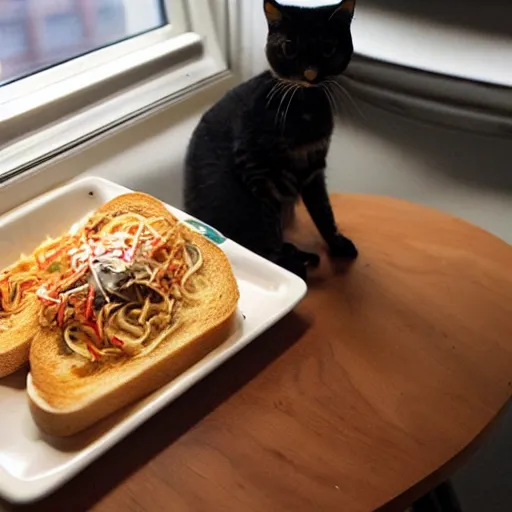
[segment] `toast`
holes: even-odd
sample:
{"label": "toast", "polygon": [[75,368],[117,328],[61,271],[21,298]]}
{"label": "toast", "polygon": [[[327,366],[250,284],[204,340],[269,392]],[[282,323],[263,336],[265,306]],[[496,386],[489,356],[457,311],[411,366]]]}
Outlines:
{"label": "toast", "polygon": [[[10,267],[3,270],[0,274],[0,379],[18,370],[27,363],[30,343],[38,328],[37,315],[38,302],[35,296],[30,297],[25,288],[25,284],[30,277],[36,265],[34,258],[21,257],[19,261]],[[13,280],[18,276],[27,276],[26,280],[22,277],[20,282]],[[20,290],[20,285],[23,285],[23,291]]]}
{"label": "toast", "polygon": [[59,255],[60,246],[69,242],[69,237],[63,237],[53,240],[49,239],[35,249],[31,256],[23,256],[13,265],[3,270],[0,274],[0,379],[16,371],[28,363],[30,343],[39,329],[38,313],[40,305],[36,292],[42,282],[56,277],[60,268]]}
{"label": "toast", "polygon": [[[30,354],[31,371],[27,389],[30,407],[34,420],[43,432],[56,436],[69,436],[83,430],[125,406],[153,392],[192,366],[225,341],[232,328],[239,297],[238,287],[229,262],[222,250],[202,236],[179,223],[158,200],[144,194],[134,193],[118,197],[100,208],[83,226],[81,234],[90,241],[98,238],[106,246],[110,236],[132,233],[122,259],[129,253],[126,272],[134,272],[151,246],[151,233],[161,236],[161,248],[155,249],[155,260],[145,260],[150,268],[140,271],[145,277],[125,281],[116,291],[120,296],[101,306],[96,304],[98,289],[89,293],[95,294],[94,301],[89,297],[85,318],[94,317],[95,327],[82,326],[88,337],[80,337],[75,327],[76,316],[84,314],[80,301],[67,309],[57,324],[51,322],[40,330],[33,339]],[[120,223],[133,219],[140,221],[139,227],[130,226],[131,231],[111,231],[118,218]],[[161,277],[152,290],[153,282],[146,278],[150,275]],[[167,298],[156,296],[164,289],[172,306],[167,305]],[[165,260],[164,267],[151,267],[154,262]],[[45,318],[52,318],[52,308],[48,305]],[[153,230],[139,218],[151,219]],[[103,282],[107,297],[113,291]],[[145,316],[144,310],[154,312],[154,317]],[[156,268],[165,268],[167,272],[159,273]],[[170,234],[162,235],[165,226]],[[158,319],[167,319],[163,326]],[[78,338],[81,345],[73,344]],[[137,329],[145,331],[139,335]]]}
{"label": "toast", "polygon": [[37,296],[33,295],[23,300],[22,310],[7,317],[0,319],[0,379],[13,373],[25,366],[28,362],[30,345],[39,328],[38,313],[40,305]]}

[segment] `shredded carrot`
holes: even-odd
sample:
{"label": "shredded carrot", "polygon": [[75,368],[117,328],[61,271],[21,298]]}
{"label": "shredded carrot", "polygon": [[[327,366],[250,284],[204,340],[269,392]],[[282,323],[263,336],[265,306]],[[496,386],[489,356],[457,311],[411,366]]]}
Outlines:
{"label": "shredded carrot", "polygon": [[101,356],[100,352],[96,349],[92,343],[88,343],[87,346],[87,348],[89,352],[93,358],[93,362],[95,362],[99,360]]}
{"label": "shredded carrot", "polygon": [[119,348],[123,348],[124,346],[124,342],[118,338],[114,336],[111,340],[112,345],[117,347]]}
{"label": "shredded carrot", "polygon": [[93,304],[95,296],[95,292],[94,287],[91,283],[89,286],[89,290],[87,298],[85,314],[86,318],[86,320],[90,321],[93,313]]}
{"label": "shredded carrot", "polygon": [[63,297],[60,305],[58,309],[57,318],[57,322],[59,326],[63,326],[65,317],[66,301],[67,303],[66,297]]}

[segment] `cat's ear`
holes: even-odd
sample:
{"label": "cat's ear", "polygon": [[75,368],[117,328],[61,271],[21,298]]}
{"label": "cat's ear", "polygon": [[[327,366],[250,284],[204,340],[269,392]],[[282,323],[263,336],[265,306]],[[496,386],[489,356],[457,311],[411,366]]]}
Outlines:
{"label": "cat's ear", "polygon": [[282,14],[280,10],[280,6],[273,0],[264,0],[264,9],[267,20],[270,24],[275,24],[280,22],[282,18]]}
{"label": "cat's ear", "polygon": [[333,17],[337,16],[338,15],[344,15],[349,17],[352,19],[354,15],[356,0],[342,0],[342,1],[337,7],[335,11],[332,16]]}

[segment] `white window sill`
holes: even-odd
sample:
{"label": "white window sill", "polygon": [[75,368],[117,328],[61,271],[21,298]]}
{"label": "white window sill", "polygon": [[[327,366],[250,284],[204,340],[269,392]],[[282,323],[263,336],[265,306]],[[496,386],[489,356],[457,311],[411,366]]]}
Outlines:
{"label": "white window sill", "polygon": [[8,146],[1,151],[0,176],[0,183],[8,181],[45,162],[60,154],[70,150],[125,125],[149,115],[168,104],[180,100],[210,82],[224,78],[230,74],[226,66],[220,66],[216,59],[206,57],[184,65],[181,60],[179,69],[142,84],[133,89],[114,95],[109,99],[82,111],[58,123]]}
{"label": "white window sill", "polygon": [[177,206],[181,206],[183,164],[189,139],[202,114],[236,84],[236,77],[227,73],[222,79],[217,79],[207,86],[194,90],[177,101],[156,109],[148,115],[137,117],[130,122],[90,141],[63,152],[15,178],[0,184],[0,215],[43,193],[83,175],[93,175],[107,178],[130,188],[143,191],[164,199],[168,202]]}

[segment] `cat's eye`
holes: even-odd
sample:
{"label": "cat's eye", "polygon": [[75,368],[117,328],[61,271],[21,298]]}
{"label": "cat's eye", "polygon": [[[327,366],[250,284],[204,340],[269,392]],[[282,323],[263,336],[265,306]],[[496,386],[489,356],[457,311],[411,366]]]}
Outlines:
{"label": "cat's eye", "polygon": [[322,52],[324,57],[328,58],[333,56],[335,53],[337,48],[336,46],[336,42],[327,40],[328,41],[324,41],[323,46]]}
{"label": "cat's eye", "polygon": [[292,41],[288,40],[284,42],[283,42],[281,46],[283,55],[287,58],[290,59],[294,58],[297,56],[298,52],[297,45]]}

